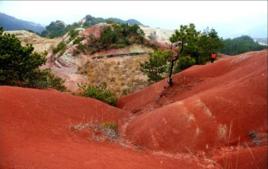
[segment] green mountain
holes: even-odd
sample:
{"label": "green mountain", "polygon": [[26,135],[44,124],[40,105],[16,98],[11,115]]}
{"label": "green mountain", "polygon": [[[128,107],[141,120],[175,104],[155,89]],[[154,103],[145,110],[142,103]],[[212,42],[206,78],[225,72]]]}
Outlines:
{"label": "green mountain", "polygon": [[231,39],[227,39],[223,40],[223,44],[224,46],[221,51],[222,53],[230,55],[234,55],[250,51],[254,51],[261,50],[267,48],[267,46],[261,45],[249,36],[245,35],[239,37]]}
{"label": "green mountain", "polygon": [[4,13],[0,13],[0,27],[3,27],[5,31],[6,30],[29,30],[34,32],[41,33],[45,29],[42,25],[35,23],[19,19],[16,18],[5,14]]}

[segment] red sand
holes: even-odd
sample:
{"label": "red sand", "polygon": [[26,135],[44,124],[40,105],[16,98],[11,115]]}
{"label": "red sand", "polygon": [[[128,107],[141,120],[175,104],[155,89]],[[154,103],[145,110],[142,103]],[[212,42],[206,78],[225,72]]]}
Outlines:
{"label": "red sand", "polygon": [[[124,129],[126,137],[134,144],[142,146],[154,150],[176,153],[185,152],[194,152],[203,151],[208,152],[217,147],[229,145],[238,145],[242,142],[252,142],[248,136],[251,131],[258,133],[268,133],[267,96],[267,50],[246,53],[238,56],[225,58],[213,64],[201,66],[195,66],[180,73],[174,76],[175,85],[171,88],[165,89],[166,84],[166,80],[157,83],[143,90],[128,96],[124,97],[119,100],[118,106],[135,114]],[[263,141],[267,143],[267,139]]]}
{"label": "red sand", "polygon": [[[166,89],[166,79],[140,91],[120,99],[118,105],[121,109],[110,106],[93,99],[74,96],[52,90],[41,90],[1,86],[0,94],[0,169],[107,169],[194,169],[213,168],[236,169],[267,169],[267,136],[268,132],[267,115],[267,51],[251,52],[230,58],[226,57],[212,64],[192,67],[174,76],[174,86]],[[120,145],[120,141],[113,142],[99,142],[90,140],[90,131],[74,131],[72,127],[79,124],[109,122],[119,122],[121,139],[133,143],[130,148]],[[256,145],[249,136],[250,132],[254,132],[260,144]]]}
{"label": "red sand", "polygon": [[78,97],[54,91],[30,89],[11,87],[0,87],[0,146],[0,168],[3,169],[94,169],[154,169],[175,169],[179,166],[184,169],[192,168],[194,169],[203,168],[191,159],[176,159],[159,155],[154,155],[149,152],[128,149],[114,143],[106,142],[102,143],[88,140],[89,135],[81,135],[71,130],[71,126],[92,121],[98,122],[115,121],[119,121],[128,115],[128,113],[95,100],[87,98]]}
{"label": "red sand", "polygon": [[261,169],[267,169],[268,165],[267,162],[268,156],[267,151],[268,153],[268,146],[263,146],[265,147],[260,147],[248,148],[250,147],[243,148],[239,148],[235,150],[231,150],[216,152],[218,153],[214,158],[217,162],[221,164],[224,169],[233,169],[231,168],[238,169],[252,169],[256,168]]}

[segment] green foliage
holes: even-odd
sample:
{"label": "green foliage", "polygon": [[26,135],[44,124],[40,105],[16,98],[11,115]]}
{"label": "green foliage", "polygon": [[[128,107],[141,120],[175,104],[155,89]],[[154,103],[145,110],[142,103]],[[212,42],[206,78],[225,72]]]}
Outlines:
{"label": "green foliage", "polygon": [[75,30],[75,29],[80,27],[80,24],[75,22],[75,23],[67,25],[65,28],[64,32],[66,33],[67,32],[71,32],[69,31]]}
{"label": "green foliage", "polygon": [[105,49],[109,47],[110,45],[115,43],[118,42],[118,38],[119,38],[116,33],[116,32],[111,29],[111,27],[106,27],[108,28],[105,28],[101,34],[99,41],[99,42],[102,46]]}
{"label": "green foliage", "polygon": [[105,22],[105,19],[101,18],[96,18],[90,15],[86,15],[85,18],[85,22],[83,23],[83,27],[86,28],[93,25],[103,22]]}
{"label": "green foliage", "polygon": [[94,17],[90,15],[86,15],[84,19],[84,23],[83,24],[76,22],[72,24],[67,25],[66,26],[64,22],[59,20],[51,22],[41,34],[41,36],[52,38],[63,36],[66,33],[77,28],[81,27],[86,28],[100,23],[119,24],[124,24],[133,25],[138,24],[136,25],[141,25],[141,23],[139,21],[132,19],[126,21],[116,18],[110,18],[106,19],[99,17]]}
{"label": "green foliage", "polygon": [[66,87],[64,85],[64,80],[60,79],[62,78],[57,77],[52,73],[50,69],[45,69],[43,70],[39,70],[28,79],[27,84],[28,82],[28,87],[39,88],[53,88],[60,91],[65,91],[66,89]]}
{"label": "green foliage", "polygon": [[99,100],[103,101],[111,105],[115,105],[117,101],[117,99],[114,94],[103,86],[97,86],[83,85],[79,85],[80,89],[82,90],[81,95],[83,96],[95,98]]}
{"label": "green foliage", "polygon": [[201,34],[197,44],[198,46],[198,50],[201,56],[200,63],[205,63],[210,59],[210,55],[213,53],[217,53],[223,46],[222,39],[219,38],[217,32],[213,29],[210,30],[208,29]]}
{"label": "green foliage", "polygon": [[183,41],[184,45],[184,47],[182,55],[185,56],[189,55],[193,58],[193,53],[198,52],[200,55],[200,63],[204,63],[209,60],[210,54],[213,53],[219,52],[219,51],[222,47],[222,42],[217,33],[214,29],[209,30],[209,29],[204,30],[206,31],[201,32],[197,31],[194,24],[190,24],[188,25],[181,25],[179,30],[176,30],[174,34],[170,37],[170,41],[173,42],[179,41]]}
{"label": "green foliage", "polygon": [[32,45],[22,46],[20,41],[13,35],[7,34],[3,34],[3,30],[0,28],[0,85],[10,85],[31,87],[42,88],[49,88],[47,87],[55,88],[60,90],[64,90],[63,81],[55,76],[48,70],[39,70],[39,66],[43,65],[46,61],[44,55],[33,52],[34,49]]}
{"label": "green foliage", "polygon": [[73,44],[80,44],[80,43],[84,38],[79,36],[75,38],[73,42]]}
{"label": "green foliage", "polygon": [[61,41],[57,46],[57,47],[52,49],[53,54],[55,54],[61,51],[60,55],[63,54],[64,50],[66,49],[66,45],[64,41]]}
{"label": "green foliage", "polygon": [[224,46],[221,51],[223,53],[230,55],[234,55],[242,53],[249,51],[254,51],[261,50],[267,48],[267,47],[261,45],[254,41],[251,37],[247,36],[242,36],[232,39],[227,39],[223,41]]}
{"label": "green foliage", "polygon": [[84,18],[85,20],[83,21],[85,21],[82,26],[85,28],[86,28],[93,25],[100,23],[105,23],[105,22],[109,24],[126,24],[133,25],[138,24],[136,25],[141,25],[141,23],[139,21],[132,19],[125,21],[121,19],[117,18],[109,18],[105,19],[100,17],[94,17],[90,15],[88,15]]}
{"label": "green foliage", "polygon": [[179,61],[176,66],[175,71],[178,72],[179,72],[187,68],[188,68],[196,63],[195,59],[189,56],[184,56],[180,57]]}
{"label": "green foliage", "polygon": [[64,22],[59,20],[53,22],[51,22],[41,34],[41,36],[47,37],[50,38],[54,38],[62,36],[66,33],[69,32],[72,39],[73,37],[73,40],[78,32],[76,32],[75,29],[81,26],[80,25],[79,23],[74,23],[66,26]]}
{"label": "green foliage", "polygon": [[143,44],[144,40],[144,32],[140,29],[138,25],[117,24],[116,24],[111,25],[113,26],[107,27],[101,32],[101,35],[99,39],[97,39],[93,36],[89,37],[90,39],[90,43],[87,48],[88,50],[91,54],[93,53],[104,49],[121,48],[125,47],[131,44]]}
{"label": "green foliage", "polygon": [[198,48],[197,43],[199,39],[200,33],[195,29],[195,25],[191,23],[192,24],[186,25],[181,25],[179,30],[175,30],[175,33],[170,37],[170,41],[173,42],[182,41],[185,45],[184,44],[184,49],[183,53],[185,54],[189,54],[193,51],[197,51]]}
{"label": "green foliage", "polygon": [[150,82],[155,82],[163,79],[168,67],[168,60],[171,56],[173,54],[169,51],[165,51],[157,50],[150,54],[150,56],[149,60],[144,63],[141,64],[141,71],[145,73],[148,77]]}
{"label": "green foliage", "polygon": [[118,124],[116,122],[108,121],[106,122],[101,123],[102,128],[109,129],[115,131],[117,134],[118,132]]}
{"label": "green foliage", "polygon": [[69,37],[70,35],[69,41],[71,41],[77,37],[79,33],[80,32],[74,29],[71,29],[68,33]]}
{"label": "green foliage", "polygon": [[[176,64],[175,68],[175,72],[181,71],[195,64],[204,63],[210,59],[210,54],[218,52],[222,45],[221,39],[218,37],[217,32],[213,29],[209,30],[209,28],[202,32],[197,31],[194,24],[190,24],[188,25],[181,25],[179,30],[176,30],[174,34],[170,37],[170,41],[173,42],[182,41],[184,45],[183,50],[179,58],[179,62],[175,63]],[[167,69],[168,65],[168,60],[173,54],[169,52],[157,51],[150,55],[150,60],[141,65],[141,71],[145,73],[148,77],[150,82],[162,80],[164,76],[168,71]]]}
{"label": "green foliage", "polygon": [[46,25],[46,30],[41,33],[41,35],[46,37],[53,38],[58,37],[64,35],[64,33],[66,33],[65,29],[65,25],[64,22],[58,20],[54,22],[51,22],[47,27]]}

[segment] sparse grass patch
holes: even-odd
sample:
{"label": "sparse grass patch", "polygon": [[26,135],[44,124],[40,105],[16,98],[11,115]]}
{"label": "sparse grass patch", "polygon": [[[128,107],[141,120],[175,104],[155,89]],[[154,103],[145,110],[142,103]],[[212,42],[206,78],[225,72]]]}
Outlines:
{"label": "sparse grass patch", "polygon": [[98,122],[96,122],[80,123],[76,125],[70,126],[70,130],[74,132],[79,132],[83,130],[91,130],[93,134],[89,135],[89,139],[93,139],[95,141],[104,141],[108,140],[111,141],[115,141],[119,136],[118,125],[116,122],[112,121],[104,121],[100,123]]}
{"label": "sparse grass patch", "polygon": [[56,53],[61,52],[62,55],[65,49],[66,49],[66,45],[64,41],[61,41],[57,46],[57,47],[52,49],[53,54],[58,54]]}
{"label": "sparse grass patch", "polygon": [[115,95],[109,90],[104,86],[99,86],[83,85],[79,85],[80,89],[82,90],[81,95],[83,96],[95,98],[99,100],[103,101],[111,105],[115,105],[117,101],[117,99]]}

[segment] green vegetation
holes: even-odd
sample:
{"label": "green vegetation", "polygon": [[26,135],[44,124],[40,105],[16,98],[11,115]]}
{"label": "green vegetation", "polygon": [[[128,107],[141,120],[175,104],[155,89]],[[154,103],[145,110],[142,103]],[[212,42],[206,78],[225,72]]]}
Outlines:
{"label": "green vegetation", "polygon": [[95,98],[99,100],[103,101],[111,105],[116,105],[117,99],[114,94],[105,87],[103,86],[97,86],[83,85],[79,85],[80,89],[82,90],[81,95],[83,96]]}
{"label": "green vegetation", "polygon": [[41,33],[41,35],[46,37],[53,38],[61,36],[65,34],[66,33],[65,29],[65,25],[64,22],[58,20],[54,22],[51,22],[47,27],[46,25],[46,30]]}
{"label": "green vegetation", "polygon": [[105,22],[105,19],[101,18],[96,18],[90,15],[86,15],[85,18],[85,22],[83,23],[83,27],[86,28],[93,25],[103,22]]}
{"label": "green vegetation", "polygon": [[150,54],[149,60],[144,63],[141,64],[141,71],[145,73],[148,77],[150,82],[155,82],[163,79],[165,74],[167,73],[168,63],[168,58],[170,58],[172,53],[169,51],[165,51],[157,50]]}
{"label": "green vegetation", "polygon": [[134,25],[132,26],[125,24],[113,24],[112,27],[108,27],[103,31],[99,40],[99,41],[106,49],[113,48],[118,48],[127,46],[127,45],[136,43],[139,44],[143,43],[144,38],[144,32],[140,29],[138,25]]}
{"label": "green vegetation", "polygon": [[85,37],[81,37],[79,36],[75,38],[73,42],[73,44],[80,44],[80,43],[84,38]]}
{"label": "green vegetation", "polygon": [[60,91],[65,91],[66,89],[66,87],[62,84],[64,84],[64,80],[60,78],[55,76],[51,71],[51,69],[45,69],[43,70],[39,70],[38,73],[32,74],[32,76],[28,81],[28,87],[39,88],[52,88],[56,89]]}
{"label": "green vegetation", "polygon": [[39,88],[54,88],[60,90],[65,90],[65,87],[63,85],[63,80],[53,75],[49,69],[41,70],[38,68],[46,62],[44,55],[33,52],[34,49],[32,45],[22,46],[20,40],[13,35],[8,34],[4,34],[2,28],[0,28],[0,85],[9,85],[30,87]]}
{"label": "green vegetation", "polygon": [[86,15],[84,19],[84,23],[83,24],[76,22],[72,24],[67,25],[62,21],[59,20],[51,22],[41,34],[41,36],[47,37],[49,38],[53,38],[62,36],[66,33],[80,27],[81,28],[87,28],[94,25],[101,23],[118,24],[126,24],[130,25],[141,24],[139,21],[132,19],[126,21],[116,18],[110,18],[106,19],[99,17],[94,17],[90,15]]}
{"label": "green vegetation", "polygon": [[249,51],[254,51],[261,50],[267,48],[267,47],[261,45],[254,41],[251,37],[247,36],[242,36],[232,39],[227,39],[223,41],[224,46],[221,50],[222,53],[230,55],[234,55],[242,53]]}
{"label": "green vegetation", "polygon": [[122,48],[127,46],[131,44],[143,44],[144,40],[144,33],[140,28],[138,25],[117,24],[116,24],[114,24],[110,26],[105,28],[101,33],[100,39],[96,39],[94,36],[90,36],[89,39],[90,42],[88,46],[80,47],[91,54],[92,54],[98,51],[103,50],[118,48]]}
{"label": "green vegetation", "polygon": [[75,29],[80,27],[80,24],[78,23],[74,23],[66,26],[66,25],[63,21],[57,20],[58,21],[51,22],[41,34],[41,36],[50,38],[54,38],[62,36],[68,32],[71,38],[72,39],[74,39],[76,35],[77,37],[78,32]]}
{"label": "green vegetation", "polygon": [[77,37],[79,33],[80,32],[74,29],[71,29],[68,33],[69,37],[70,35],[69,41],[71,41]]}
{"label": "green vegetation", "polygon": [[99,23],[103,23],[116,24],[126,24],[133,25],[138,24],[136,25],[141,25],[141,23],[139,21],[132,19],[124,21],[124,20],[117,18],[109,18],[105,19],[100,17],[94,17],[90,15],[85,16],[85,22],[83,24],[84,29],[85,28]]}
{"label": "green vegetation", "polygon": [[[222,41],[218,36],[217,32],[213,29],[206,29],[205,31],[201,32],[196,30],[194,24],[191,24],[187,25],[181,25],[179,30],[176,30],[175,33],[171,36],[170,41],[172,42],[181,41],[184,43],[184,47],[183,51],[182,56],[188,56],[192,57],[195,61],[193,63],[199,64],[203,64],[209,61],[211,52],[212,53],[217,53],[222,47],[223,46]],[[198,56],[194,55],[198,52]]]}
{"label": "green vegetation", "polygon": [[190,66],[194,65],[196,61],[195,60],[195,59],[189,56],[182,56],[181,58],[180,56],[179,62],[177,64],[175,68],[175,72],[179,72],[185,69],[190,67]]}
{"label": "green vegetation", "polygon": [[118,132],[118,126],[116,122],[108,121],[106,122],[102,122],[101,124],[102,128],[109,129],[115,131],[117,134]]}
{"label": "green vegetation", "polygon": [[[217,32],[213,29],[209,30],[209,28],[202,32],[196,30],[194,24],[190,24],[188,25],[181,25],[179,30],[176,30],[174,34],[170,38],[170,42],[177,42],[179,41],[183,42],[183,51],[179,57],[179,61],[175,64],[175,73],[183,70],[195,64],[203,64],[207,62],[210,58],[210,53],[216,53],[220,50],[222,46],[222,40],[218,37]],[[148,77],[150,82],[158,81],[164,78],[164,77],[168,72],[168,61],[172,54],[166,51],[156,51],[150,55],[150,60],[141,65],[141,71],[145,73]]]}
{"label": "green vegetation", "polygon": [[58,55],[62,55],[64,52],[66,48],[66,45],[64,41],[61,41],[57,46],[57,47],[52,49],[53,54],[57,54],[59,52],[61,53]]}

